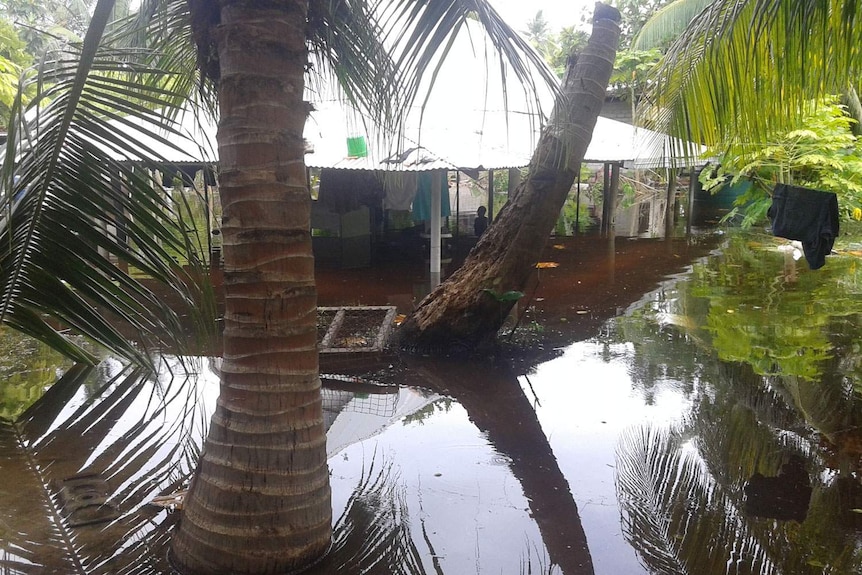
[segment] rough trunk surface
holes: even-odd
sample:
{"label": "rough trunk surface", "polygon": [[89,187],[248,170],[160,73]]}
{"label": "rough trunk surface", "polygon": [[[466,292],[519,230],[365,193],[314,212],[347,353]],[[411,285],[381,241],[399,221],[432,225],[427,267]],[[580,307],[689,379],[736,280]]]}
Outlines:
{"label": "rough trunk surface", "polygon": [[530,164],[528,176],[519,186],[458,270],[424,299],[399,330],[400,346],[409,351],[448,353],[471,350],[495,336],[515,302],[504,294],[524,290],[576,177],[587,150],[602,105],[614,62],[619,39],[619,12],[613,8],[597,3],[591,38],[581,55],[570,57],[560,94],[548,126],[543,132]]}
{"label": "rough trunk surface", "polygon": [[218,61],[220,116],[218,136],[223,214],[225,309],[224,350],[219,398],[199,466],[192,480],[178,530],[172,541],[172,561],[181,572],[193,574],[284,574],[309,565],[329,549],[331,534],[331,502],[318,369],[316,295],[313,258],[309,231],[310,201],[305,178],[303,130],[308,108],[302,99],[305,73],[307,0],[256,3],[228,1],[195,3],[201,9],[219,9],[218,17],[195,20],[211,22],[212,29],[200,37],[211,37]]}

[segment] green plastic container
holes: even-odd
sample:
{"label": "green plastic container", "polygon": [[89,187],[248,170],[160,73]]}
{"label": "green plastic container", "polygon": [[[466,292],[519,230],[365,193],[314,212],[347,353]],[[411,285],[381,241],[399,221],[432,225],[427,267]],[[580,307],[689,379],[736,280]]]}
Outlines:
{"label": "green plastic container", "polygon": [[355,137],[348,137],[347,139],[348,157],[367,157],[367,148],[366,141],[364,136],[357,136]]}

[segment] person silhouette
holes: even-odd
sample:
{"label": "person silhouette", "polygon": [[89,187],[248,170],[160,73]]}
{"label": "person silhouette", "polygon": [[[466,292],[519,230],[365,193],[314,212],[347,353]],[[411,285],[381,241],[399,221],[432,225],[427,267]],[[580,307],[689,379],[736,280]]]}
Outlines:
{"label": "person silhouette", "polygon": [[488,226],[488,219],[486,215],[487,210],[485,206],[479,206],[476,217],[474,221],[474,233],[477,237],[481,236]]}

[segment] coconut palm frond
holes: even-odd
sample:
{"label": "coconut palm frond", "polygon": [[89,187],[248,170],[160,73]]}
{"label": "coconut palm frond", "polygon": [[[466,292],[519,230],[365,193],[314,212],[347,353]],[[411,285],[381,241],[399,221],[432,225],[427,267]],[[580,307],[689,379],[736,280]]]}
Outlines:
{"label": "coconut palm frond", "polygon": [[647,565],[656,572],[685,574],[694,573],[725,573],[730,558],[741,552],[750,560],[753,572],[768,573],[774,572],[763,548],[737,510],[739,499],[716,483],[707,472],[704,463],[687,447],[680,429],[661,429],[653,427],[634,428],[622,436],[617,452],[617,490],[623,516],[624,532]]}
{"label": "coconut palm frond", "polygon": [[333,527],[332,551],[326,561],[333,571],[409,575],[416,575],[424,572],[419,552],[411,536],[405,491],[399,477],[390,464],[378,461],[378,455],[375,451],[369,464],[363,466],[359,482],[350,497],[344,510]]}
{"label": "coconut palm frond", "polygon": [[711,146],[738,136],[744,141],[763,140],[775,129],[791,129],[809,111],[813,101],[825,95],[843,93],[858,79],[862,62],[862,29],[859,25],[859,6],[856,0],[807,0],[803,2],[785,2],[781,0],[755,0],[743,2],[728,1],[713,2],[697,16],[667,52],[646,95],[647,107],[640,112],[647,125]]}
{"label": "coconut palm frond", "polygon": [[[29,456],[26,439],[21,433],[19,426],[12,422],[0,421],[0,447],[6,455],[0,463],[0,467],[6,487],[0,493],[2,500],[0,507],[0,564],[4,573],[25,573],[35,565],[51,566],[56,572],[81,573],[85,572],[69,551],[71,547],[70,533],[57,521],[58,513],[51,493],[46,489],[43,477]],[[78,389],[91,374],[92,368],[81,365],[70,370],[52,386],[53,396],[60,396],[62,391]],[[56,411],[44,416],[52,421],[56,416]],[[28,518],[26,525],[19,525],[22,518]]]}
{"label": "coconut palm frond", "polygon": [[395,65],[388,50],[381,41],[384,35],[368,2],[349,0],[339,0],[335,2],[312,2],[309,6],[309,56],[310,60],[309,88],[317,100],[332,98],[334,94],[327,93],[334,88],[359,111],[377,125],[389,130],[398,132],[399,113],[403,108],[403,91],[399,86]]}
{"label": "coconut palm frond", "polygon": [[[802,416],[794,407],[792,397],[777,385],[768,385],[768,380],[754,373],[749,366],[742,364],[723,364],[718,375],[730,401],[700,402],[693,412],[691,425],[701,439],[697,447],[714,480],[729,491],[739,491],[746,480],[756,472],[777,471],[792,453],[808,460],[815,457],[816,449],[810,437],[810,429]],[[832,409],[840,414],[837,403],[832,401]]]}
{"label": "coconut palm frond", "polygon": [[[137,82],[156,90],[163,87],[168,87],[161,95],[173,104],[165,111],[172,119],[178,111],[188,107],[190,100],[195,110],[211,120],[217,117],[216,87],[212,79],[201,74],[198,65],[198,55],[192,35],[190,23],[189,3],[185,0],[144,0],[136,12],[114,24],[106,36],[105,43],[112,46],[125,49],[130,72],[136,64],[143,64],[142,73],[132,77]],[[160,74],[151,74],[150,70],[159,70]]]}
{"label": "coconut palm frond", "polygon": [[434,2],[407,0],[389,3],[381,15],[382,28],[388,31],[384,41],[392,46],[398,69],[402,71],[401,85],[406,89],[407,101],[411,103],[416,96],[423,98],[428,95],[420,92],[427,85],[422,79],[434,78],[457,36],[469,20],[477,21],[487,36],[490,48],[476,47],[476,53],[485,58],[487,65],[499,68],[504,100],[508,102],[506,80],[512,73],[527,97],[527,101],[535,110],[547,113],[536,95],[541,87],[558,94],[558,80],[539,54],[513,29],[507,24],[486,0],[449,0]]}
{"label": "coconut palm frond", "polygon": [[[188,334],[184,334],[179,313],[195,317],[201,314],[202,284],[174,261],[174,257],[195,266],[201,262],[181,219],[176,216],[161,187],[159,169],[169,162],[152,149],[152,141],[170,147],[169,135],[182,135],[174,122],[160,110],[171,109],[177,94],[168,87],[135,81],[143,74],[160,75],[162,71],[138,64],[129,66],[129,51],[99,47],[100,30],[97,18],[80,50],[60,53],[54,64],[33,80],[43,88],[30,106],[14,108],[0,176],[3,191],[0,204],[0,321],[43,341],[78,361],[93,362],[94,358],[62,331],[68,328],[139,364],[150,365],[149,351],[156,346],[170,345],[183,350]],[[141,275],[153,279],[161,286],[159,295],[138,279]],[[99,2],[97,16],[109,8],[110,2]],[[210,324],[202,318],[197,325]]]}
{"label": "coconut palm frond", "polygon": [[681,34],[693,19],[712,3],[712,0],[675,0],[659,10],[647,20],[632,41],[632,50],[646,50],[661,47]]}
{"label": "coconut palm frond", "polygon": [[109,360],[94,368],[79,365],[69,370],[51,389],[13,424],[0,425],[0,441],[12,456],[0,464],[6,482],[14,478],[15,489],[2,490],[0,555],[3,566],[29,573],[35,567],[51,572],[105,574],[133,574],[161,573],[169,570],[163,553],[152,553],[160,541],[166,543],[172,521],[163,508],[148,504],[157,496],[181,491],[195,465],[206,429],[204,413],[212,407],[211,397],[204,400],[196,373],[173,381],[167,363],[178,363],[178,358],[164,358],[161,371],[155,378],[142,369],[121,368]]}
{"label": "coconut palm frond", "polygon": [[674,514],[668,511],[674,502],[669,487],[684,480],[690,485],[695,470],[689,465],[683,465],[679,449],[680,438],[674,434],[657,428],[645,427],[632,430],[622,436],[617,452],[617,488],[623,519],[624,531],[641,554],[644,561],[659,572],[671,574],[683,574],[687,572],[680,554],[671,519]]}

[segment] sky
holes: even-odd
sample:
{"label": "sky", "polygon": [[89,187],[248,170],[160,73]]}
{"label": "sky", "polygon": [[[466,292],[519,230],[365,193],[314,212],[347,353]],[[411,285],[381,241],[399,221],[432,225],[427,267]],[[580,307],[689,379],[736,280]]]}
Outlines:
{"label": "sky", "polygon": [[489,0],[490,3],[512,27],[519,31],[525,30],[527,22],[536,16],[537,11],[542,10],[545,20],[549,23],[550,29],[554,34],[562,28],[573,25],[577,27],[581,26],[581,16],[586,8],[590,14],[595,4],[595,0]]}

